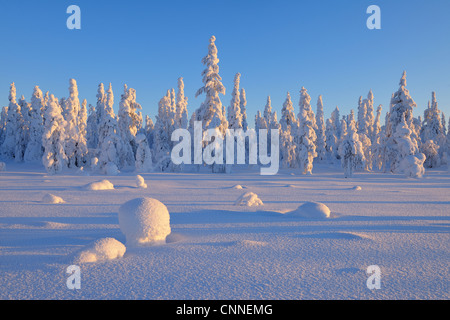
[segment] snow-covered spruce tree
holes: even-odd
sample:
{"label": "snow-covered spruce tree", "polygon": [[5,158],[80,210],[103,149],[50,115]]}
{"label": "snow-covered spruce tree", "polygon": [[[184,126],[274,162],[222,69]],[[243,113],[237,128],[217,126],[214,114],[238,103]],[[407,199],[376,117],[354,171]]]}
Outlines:
{"label": "snow-covered spruce tree", "polygon": [[296,146],[294,140],[293,134],[298,132],[298,121],[295,116],[294,109],[290,94],[291,93],[287,92],[286,100],[283,104],[282,110],[282,114],[280,122],[280,157],[281,163],[283,168],[296,168],[298,164],[296,154]]}
{"label": "snow-covered spruce tree", "polygon": [[242,116],[240,106],[240,93],[239,89],[240,79],[240,73],[236,73],[234,80],[234,87],[231,96],[231,100],[227,115],[228,125],[229,129],[243,129],[242,120]]}
{"label": "snow-covered spruce tree", "polygon": [[336,159],[335,153],[336,155],[336,151],[338,144],[338,137],[336,137],[334,128],[331,117],[326,122],[325,137],[326,135],[326,147],[327,157],[332,164],[335,158]]}
{"label": "snow-covered spruce tree", "polygon": [[42,92],[37,85],[36,87],[35,85],[31,99],[31,115],[29,131],[29,141],[25,153],[24,158],[25,162],[41,161],[43,154],[42,136],[43,134],[43,117],[42,112],[44,109],[44,97]]}
{"label": "snow-covered spruce tree", "polygon": [[[0,115],[0,149],[3,144],[5,138],[6,126],[8,114],[8,108],[6,105],[4,108],[3,106]],[[0,158],[2,155],[0,151],[0,153]]]}
{"label": "snow-covered spruce tree", "polygon": [[351,178],[354,172],[360,165],[360,164],[365,162],[364,153],[362,144],[359,140],[359,136],[357,133],[356,125],[355,121],[351,120],[347,128],[347,132],[341,144],[340,143],[339,151],[341,160],[341,164],[344,170],[344,174],[345,178]]}
{"label": "snow-covered spruce tree", "polygon": [[[358,112],[357,121],[357,132],[359,133],[363,133],[367,134],[368,132],[368,128],[366,122],[367,105],[368,103],[367,99],[362,100],[362,96],[359,97],[357,112]],[[350,121],[348,121],[347,125],[349,125]]]}
{"label": "snow-covered spruce tree", "polygon": [[380,104],[377,109],[376,117],[375,117],[372,134],[373,138],[372,147],[372,166],[380,170],[382,169],[384,160],[385,136],[384,132],[382,130],[380,121],[382,109],[382,107]]}
{"label": "snow-covered spruce tree", "polygon": [[114,98],[112,87],[109,87],[107,94],[104,93],[103,84],[100,84],[97,96],[97,114],[101,115],[98,128],[99,132],[98,141],[99,141],[98,150],[98,162],[97,167],[101,173],[108,175],[117,175],[119,172],[119,153],[123,148],[123,143],[119,133],[117,120],[113,110]]}
{"label": "snow-covered spruce tree", "polygon": [[152,119],[147,115],[146,114],[145,121],[145,133],[150,150],[151,149],[153,148],[153,144],[154,130],[155,127]]}
{"label": "snow-covered spruce tree", "polygon": [[413,144],[417,145],[417,140],[413,137],[411,137],[412,132],[409,127],[413,125],[413,110],[416,106],[416,104],[410,95],[408,90],[406,88],[406,72],[404,71],[400,80],[400,88],[392,96],[390,106],[390,111],[386,123],[386,144],[384,160],[385,158],[385,171],[389,170],[395,173],[399,171],[400,162],[402,158],[399,154],[399,147],[396,138],[396,130],[403,127],[398,125],[405,121],[410,132],[409,134]]}
{"label": "snow-covered spruce tree", "polygon": [[168,90],[166,95],[159,101],[158,114],[156,117],[156,122],[154,130],[153,153],[155,169],[159,171],[171,171],[174,169],[171,161],[170,154],[172,145],[171,136],[175,126],[175,110],[173,109],[170,91]]}
{"label": "snow-covered spruce tree", "polygon": [[261,129],[268,129],[267,123],[262,115],[260,110],[258,110],[255,116],[255,129],[257,133]]}
{"label": "snow-covered spruce tree", "polygon": [[[368,112],[369,100],[367,99],[362,100],[362,97],[359,98],[358,113],[358,130],[357,132],[359,136],[359,140],[362,144],[366,161],[364,163],[364,170],[369,171],[372,169],[372,145],[370,137],[371,133],[373,130],[373,123],[370,123],[368,119]],[[373,105],[372,107],[372,118],[373,116]],[[370,90],[369,95],[370,97],[371,92]]]}
{"label": "snow-covered spruce tree", "polygon": [[29,133],[31,122],[31,114],[32,112],[31,107],[31,103],[28,103],[23,95],[22,95],[18,102],[19,105],[21,109],[22,118],[23,118],[22,126],[22,130],[20,138],[21,143],[19,144],[22,146],[20,152],[20,156],[23,158],[19,161],[23,161],[27,145],[28,145],[30,137],[29,138]]}
{"label": "snow-covered spruce tree", "polygon": [[44,153],[42,158],[43,164],[49,174],[56,174],[62,172],[63,169],[67,167],[67,158],[65,150],[64,152],[66,130],[67,126],[61,111],[63,109],[59,106],[58,99],[53,96],[55,95],[50,95],[45,110],[45,118],[44,129],[42,139],[42,144],[44,148]]}
{"label": "snow-covered spruce tree", "polygon": [[178,89],[176,97],[176,128],[178,128],[187,129],[188,125],[188,111],[187,107],[188,103],[188,98],[185,96],[184,91],[184,85],[183,78],[181,77],[179,78],[178,79]]}
{"label": "snow-covered spruce tree", "polygon": [[324,160],[327,158],[326,143],[326,138],[325,131],[326,131],[324,119],[323,104],[322,96],[320,95],[319,95],[317,103],[316,120],[317,127],[316,134],[317,138],[316,143],[317,156],[319,160]]}
{"label": "snow-covered spruce tree", "polygon": [[291,93],[287,92],[286,100],[283,104],[282,111],[282,115],[280,121],[281,129],[284,131],[288,131],[292,134],[294,132],[298,130],[298,121],[295,115],[294,109],[290,94]]}
{"label": "snow-covered spruce tree", "polygon": [[119,132],[121,139],[123,143],[120,152],[119,163],[120,167],[129,167],[135,165],[135,155],[133,149],[134,140],[137,133],[136,110],[133,110],[132,100],[131,89],[129,89],[125,83],[123,93],[119,104],[118,119],[118,124]]}
{"label": "snow-covered spruce tree", "polygon": [[[427,166],[433,165],[433,167],[439,166],[441,162],[438,158],[443,157],[443,153],[445,152],[446,140],[446,133],[442,121],[435,92],[432,92],[432,99],[424,113],[424,123],[422,127],[422,145],[420,149],[427,157],[425,164]],[[439,150],[438,155],[434,155],[434,148],[433,143],[437,145]],[[434,159],[427,159],[432,158]]]}
{"label": "snow-covered spruce tree", "polygon": [[300,93],[300,98],[299,103],[300,111],[305,110],[307,114],[308,119],[311,123],[313,129],[316,130],[317,128],[316,120],[314,112],[311,106],[311,99],[307,91],[304,87],[302,87]]}
{"label": "snow-covered spruce tree", "polygon": [[444,134],[448,133],[447,132],[446,125],[446,118],[444,113],[442,110],[441,117],[441,122],[443,129]]}
{"label": "snow-covered spruce tree", "polygon": [[77,84],[74,79],[69,79],[69,98],[65,100],[64,112],[66,121],[65,138],[65,145],[64,149],[68,160],[68,168],[74,168],[83,166],[85,161],[84,158],[87,154],[88,149],[87,148],[85,138],[80,135],[79,128],[79,115],[81,106],[79,101]]}
{"label": "snow-covered spruce tree", "polygon": [[141,133],[137,135],[135,139],[137,144],[137,148],[135,166],[137,172],[148,172],[152,171],[153,165],[152,160],[152,156],[151,151],[148,144],[147,139],[145,135]]}
{"label": "snow-covered spruce tree", "polygon": [[271,97],[269,95],[267,98],[267,101],[264,109],[263,116],[267,126],[269,128],[271,127],[272,113],[271,101]]}
{"label": "snow-covered spruce tree", "polygon": [[302,174],[312,174],[313,164],[314,157],[317,157],[315,141],[316,141],[315,124],[315,117],[310,104],[311,99],[306,89],[303,86],[300,92],[300,99],[299,104],[300,110],[298,114],[299,128],[294,140],[296,144],[297,154],[297,160]]}
{"label": "snow-covered spruce tree", "polygon": [[[201,121],[203,130],[211,129],[215,129],[218,135],[225,137],[225,133],[228,126],[228,122],[220,99],[218,94],[225,94],[225,88],[221,81],[222,79],[219,74],[219,60],[217,54],[217,49],[215,43],[216,38],[212,36],[209,41],[208,54],[202,59],[202,63],[207,67],[202,73],[204,86],[199,89],[196,94],[196,97],[204,93],[205,95],[205,99],[196,111],[196,120]],[[212,172],[225,172],[226,168],[224,164],[216,164],[211,165]]]}
{"label": "snow-covered spruce tree", "polygon": [[89,104],[89,112],[87,120],[86,134],[86,138],[88,149],[91,150],[90,153],[96,153],[96,152],[92,151],[98,147],[98,126],[97,113],[95,108],[93,105]]}
{"label": "snow-covered spruce tree", "polygon": [[426,140],[426,142],[421,145],[420,150],[426,157],[426,159],[424,163],[424,166],[428,168],[436,168],[440,166],[441,165],[441,161],[439,153],[440,146],[437,144],[432,140]]}
{"label": "snow-covered spruce tree", "polygon": [[247,104],[246,93],[244,88],[241,88],[240,95],[240,108],[242,116],[242,126],[244,131],[247,131],[248,127],[247,117],[246,108]]}
{"label": "snow-covered spruce tree", "polygon": [[394,163],[395,164],[394,171],[396,173],[403,173],[407,176],[416,177],[420,177],[424,174],[423,164],[426,158],[424,154],[419,152],[419,148],[416,140],[411,138],[412,130],[410,129],[406,120],[406,114],[402,114],[400,123],[397,126],[393,137],[396,148],[396,157]]}
{"label": "snow-covered spruce tree", "polygon": [[280,130],[280,160],[282,168],[295,168],[298,166],[296,152],[296,145],[294,141],[290,131],[290,127],[286,130]]}
{"label": "snow-covered spruce tree", "polygon": [[368,133],[367,135],[372,142],[374,138],[375,139],[376,135],[374,133],[374,124],[375,120],[374,111],[374,96],[371,88],[370,90],[367,97],[366,114],[366,118],[365,122],[367,127]]}
{"label": "snow-covered spruce tree", "polygon": [[[233,131],[234,130],[238,130],[243,129],[243,118],[240,107],[241,107],[240,98],[240,73],[236,73],[234,79],[234,85],[233,90],[231,94],[231,99],[227,114],[228,128]],[[232,171],[232,165],[226,163],[226,172],[229,173]],[[237,152],[234,152],[234,159],[233,164],[237,164]],[[235,135],[233,138],[233,143],[239,143],[239,141]],[[245,145],[246,150],[248,145]],[[226,144],[226,140],[223,142]]]}
{"label": "snow-covered spruce tree", "polygon": [[88,116],[87,111],[87,100],[83,99],[79,112],[78,117],[79,134],[78,149],[82,152],[78,152],[76,161],[78,166],[85,165],[88,161],[89,153],[87,143],[87,120]]}
{"label": "snow-covered spruce tree", "polygon": [[22,152],[24,152],[25,148],[22,143],[23,143],[22,137],[23,119],[21,112],[21,109],[16,99],[16,88],[14,82],[10,85],[9,99],[9,103],[6,124],[5,123],[4,141],[1,148],[1,152],[4,159],[8,160],[23,161],[23,156]]}
{"label": "snow-covered spruce tree", "polygon": [[340,111],[338,107],[336,105],[336,107],[331,114],[330,120],[331,122],[331,126],[328,131],[327,137],[327,141],[330,143],[331,140],[333,135],[336,139],[336,140],[334,147],[335,148],[331,148],[332,151],[331,158],[333,162],[336,159],[340,159],[339,152],[338,153],[339,144],[341,140],[341,124]]}

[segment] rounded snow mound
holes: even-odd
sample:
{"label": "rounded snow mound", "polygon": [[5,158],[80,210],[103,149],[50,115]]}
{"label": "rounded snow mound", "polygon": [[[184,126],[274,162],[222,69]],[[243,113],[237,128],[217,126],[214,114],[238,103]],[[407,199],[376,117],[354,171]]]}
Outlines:
{"label": "rounded snow mound", "polygon": [[143,177],[139,175],[137,175],[136,178],[136,184],[138,188],[146,189],[148,187]]}
{"label": "rounded snow mound", "polygon": [[355,186],[351,188],[351,190],[355,190],[358,191],[362,190],[361,186]]}
{"label": "rounded snow mound", "polygon": [[114,188],[114,186],[110,181],[106,180],[100,180],[102,181],[92,182],[84,186],[84,189],[87,190],[91,191],[102,190],[113,190]]}
{"label": "rounded snow mound", "polygon": [[257,247],[261,247],[266,246],[269,244],[266,242],[262,241],[244,240],[240,240],[242,241],[238,241],[237,244],[238,245],[246,247],[253,247],[251,248]]}
{"label": "rounded snow mound", "polygon": [[56,196],[52,194],[47,194],[42,198],[42,202],[44,203],[51,204],[58,204],[65,203],[65,201],[60,197]]}
{"label": "rounded snow mound", "polygon": [[230,188],[235,189],[240,190],[244,188],[240,185],[234,185],[234,186]]}
{"label": "rounded snow mound", "polygon": [[247,192],[243,194],[236,200],[235,205],[240,206],[247,206],[249,207],[254,206],[258,206],[263,205],[262,199],[261,201],[258,196],[258,195],[252,192]]}
{"label": "rounded snow mound", "polygon": [[126,251],[126,247],[120,242],[113,238],[103,238],[98,240],[97,240],[79,253],[76,259],[76,263],[87,263],[98,262],[117,259],[122,258]]}
{"label": "rounded snow mound", "polygon": [[119,209],[119,225],[122,232],[125,235],[127,244],[134,246],[139,246],[166,243],[166,237],[171,233],[170,220],[170,216],[167,208],[164,204],[157,200],[152,198],[142,197],[144,198],[137,198],[124,203]]}
{"label": "rounded snow mound", "polygon": [[306,218],[318,219],[329,218],[331,212],[329,208],[324,204],[316,202],[306,202],[295,210],[289,213],[289,215],[294,216],[296,216]]}

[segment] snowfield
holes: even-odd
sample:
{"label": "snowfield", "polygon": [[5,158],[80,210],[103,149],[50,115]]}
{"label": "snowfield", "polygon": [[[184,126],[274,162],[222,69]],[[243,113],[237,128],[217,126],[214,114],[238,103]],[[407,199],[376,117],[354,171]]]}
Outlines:
{"label": "snowfield", "polygon": [[[150,187],[146,189],[136,187],[136,172],[127,172],[114,176],[106,176],[66,173],[49,176],[41,165],[31,166],[7,162],[6,171],[0,173],[0,299],[413,299],[449,299],[450,227],[450,173],[444,169],[427,171],[422,179],[406,178],[402,175],[375,173],[355,173],[352,179],[344,179],[341,167],[315,163],[312,175],[302,175],[297,171],[280,170],[277,176],[260,176],[259,169],[235,171],[231,174],[191,173],[140,173]],[[142,197],[157,199],[169,210],[171,232],[165,243],[151,246],[128,246],[119,226],[119,209],[125,202]],[[308,202],[317,202],[329,208],[330,212],[326,219],[311,219],[288,214]],[[81,271],[81,290],[68,290],[66,267],[78,263]],[[263,205],[252,207],[233,205],[244,192],[237,185],[245,185],[245,192],[253,192],[263,200]],[[366,283],[369,276],[366,271],[371,264],[381,267],[381,289],[368,290]],[[112,190],[88,191],[83,186],[106,179],[115,186]],[[64,199],[64,203],[46,203],[41,200],[48,194]],[[87,252],[84,256],[80,261],[80,252]]]}

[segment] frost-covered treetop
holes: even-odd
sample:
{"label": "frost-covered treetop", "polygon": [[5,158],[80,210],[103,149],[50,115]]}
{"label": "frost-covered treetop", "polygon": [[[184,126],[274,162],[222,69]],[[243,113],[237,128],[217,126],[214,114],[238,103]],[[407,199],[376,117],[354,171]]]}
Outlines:
{"label": "frost-covered treetop", "polygon": [[77,83],[75,79],[69,79],[69,92],[71,97],[74,96],[78,96],[78,92]]}
{"label": "frost-covered treetop", "polygon": [[403,71],[403,73],[399,83],[400,87],[405,87],[407,86],[406,75],[406,71]]}
{"label": "frost-covered treetop", "polygon": [[112,84],[110,83],[108,88],[107,95],[106,99],[105,112],[110,115],[114,118],[114,116],[115,118],[113,109],[114,101],[114,96],[112,88]]}
{"label": "frost-covered treetop", "polygon": [[35,86],[33,90],[33,93],[31,99],[32,108],[33,110],[38,108],[41,109],[44,105],[44,97],[42,92],[39,86]]}
{"label": "frost-covered treetop", "polygon": [[298,116],[299,120],[300,120],[300,124],[302,124],[302,118],[301,114],[303,110],[307,113],[307,118],[310,122],[312,126],[312,128],[316,128],[316,121],[314,113],[311,106],[311,98],[309,94],[307,92],[306,88],[302,87],[300,91],[300,100],[299,102],[300,112]]}
{"label": "frost-covered treetop", "polygon": [[16,103],[16,89],[15,84],[13,81],[10,86],[9,99],[10,102],[14,104]]}
{"label": "frost-covered treetop", "polygon": [[202,59],[202,63],[207,67],[202,73],[203,78],[203,82],[205,86],[199,89],[196,94],[196,97],[202,93],[207,92],[214,95],[218,93],[225,94],[225,88],[221,82],[222,79],[219,74],[219,65],[218,67],[219,60],[217,55],[218,51],[214,41],[217,39],[213,36],[209,39],[208,54]]}
{"label": "frost-covered treetop", "polygon": [[412,121],[413,115],[413,109],[417,106],[406,88],[406,71],[404,71],[401,78],[400,83],[400,87],[398,91],[394,93],[391,100],[391,104],[392,108],[389,120],[393,128],[396,128],[399,123],[401,122],[401,118],[402,114],[405,114],[405,118],[408,124]]}

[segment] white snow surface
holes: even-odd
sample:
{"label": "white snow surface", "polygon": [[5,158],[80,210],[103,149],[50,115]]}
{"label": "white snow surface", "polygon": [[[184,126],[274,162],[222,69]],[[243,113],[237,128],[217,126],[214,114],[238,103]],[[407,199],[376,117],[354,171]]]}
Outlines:
{"label": "white snow surface", "polygon": [[117,259],[122,258],[126,251],[126,247],[120,242],[113,238],[102,238],[95,241],[89,245],[77,254],[74,262],[79,264],[84,263],[88,263],[99,262]]}
{"label": "white snow surface", "polygon": [[[149,190],[136,188],[136,173],[122,171],[117,176],[105,177],[92,173],[90,177],[67,173],[48,175],[41,165],[34,167],[7,161],[8,171],[0,173],[0,299],[317,299],[449,299],[450,227],[450,172],[445,169],[428,169],[422,179],[407,178],[402,174],[354,173],[352,179],[344,179],[341,167],[325,164],[314,164],[313,175],[302,175],[294,170],[282,170],[275,176],[261,176],[258,169],[241,171],[237,168],[230,174],[214,174],[204,171],[197,173],[141,173],[152,186]],[[82,286],[80,290],[70,290],[66,287],[67,267],[73,264],[75,255],[99,239],[113,238],[125,245],[126,237],[121,231],[118,218],[119,208],[127,201],[142,197],[151,197],[164,203],[170,213],[171,233],[162,246],[128,247],[122,258],[80,264]],[[324,203],[332,212],[332,219],[301,219],[287,215],[307,201]],[[265,200],[263,207],[234,206],[239,191],[229,188],[237,184],[244,185]],[[369,290],[366,285],[368,277],[366,270],[369,265],[379,265],[381,272],[381,290]],[[99,192],[87,192],[81,187],[94,180],[109,179],[116,189]],[[56,194],[66,201],[67,205],[42,204],[41,200],[46,193]],[[358,193],[351,189],[356,185],[362,188]]]}
{"label": "white snow surface", "polygon": [[126,237],[126,241],[127,245],[136,246],[141,246],[165,243],[167,236],[171,233],[170,222],[170,216],[166,206],[156,199],[145,197],[130,200],[123,204],[119,209],[119,217],[118,215],[120,229]]}

